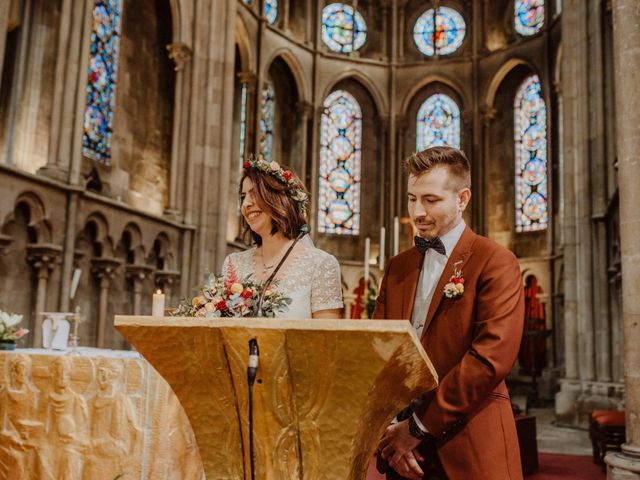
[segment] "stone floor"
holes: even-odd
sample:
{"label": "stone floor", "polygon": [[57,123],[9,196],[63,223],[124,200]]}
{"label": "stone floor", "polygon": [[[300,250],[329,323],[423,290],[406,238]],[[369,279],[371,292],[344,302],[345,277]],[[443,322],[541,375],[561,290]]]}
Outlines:
{"label": "stone floor", "polygon": [[553,409],[529,409],[528,414],[536,416],[537,442],[538,451],[548,453],[579,455],[592,455],[591,444],[586,430],[582,430],[555,426],[555,417]]}

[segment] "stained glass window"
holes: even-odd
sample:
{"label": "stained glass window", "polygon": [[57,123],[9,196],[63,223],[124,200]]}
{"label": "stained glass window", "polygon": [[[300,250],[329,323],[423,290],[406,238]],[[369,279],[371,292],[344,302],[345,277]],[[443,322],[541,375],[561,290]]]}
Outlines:
{"label": "stained glass window", "polygon": [[271,161],[272,157],[275,113],[275,92],[272,81],[268,80],[265,84],[262,91],[260,127],[260,153],[264,156],[266,160]]}
{"label": "stained glass window", "polygon": [[245,158],[246,129],[246,120],[247,98],[247,84],[242,82],[241,91],[240,120],[239,150],[239,169],[241,173]]}
{"label": "stained glass window", "polygon": [[264,14],[268,22],[273,25],[276,21],[278,16],[278,0],[266,0],[264,6]]}
{"label": "stained glass window", "polygon": [[104,163],[109,164],[111,156],[111,148],[113,113],[115,101],[122,7],[122,0],[96,0],[93,11],[93,18],[91,38],[91,57],[88,72],[88,81],[86,89],[87,101],[85,110],[82,152],[84,156]]}
{"label": "stained glass window", "polygon": [[524,36],[530,36],[539,32],[542,28],[544,23],[545,15],[544,0],[515,0],[514,11],[515,17],[514,19],[516,32]]}
{"label": "stained glass window", "polygon": [[318,232],[352,235],[359,235],[360,211],[361,149],[362,135],[362,113],[357,100],[345,90],[336,90],[324,100],[321,122],[321,143],[319,175]]}
{"label": "stained glass window", "polygon": [[542,96],[540,80],[536,74],[525,80],[516,93],[514,105],[515,161],[516,232],[523,232],[547,229],[548,223],[547,164],[546,106]]}
{"label": "stained glass window", "polygon": [[364,19],[360,13],[356,10],[354,18],[354,10],[352,6],[341,3],[333,3],[323,8],[322,15],[322,38],[324,43],[332,50],[337,52],[346,53],[360,49],[364,45],[366,38],[366,25]]}
{"label": "stained glass window", "polygon": [[460,113],[459,108],[455,101],[445,94],[438,93],[429,97],[421,106],[417,115],[417,128],[416,143],[417,151],[421,151],[432,146],[440,146],[444,145],[459,148],[460,146]]}
{"label": "stained glass window", "polygon": [[446,7],[439,7],[436,9],[430,8],[422,14],[417,20],[414,26],[414,41],[420,52],[427,56],[442,55],[447,55],[456,51],[462,44],[465,38],[466,26],[465,22],[461,14],[452,8]]}

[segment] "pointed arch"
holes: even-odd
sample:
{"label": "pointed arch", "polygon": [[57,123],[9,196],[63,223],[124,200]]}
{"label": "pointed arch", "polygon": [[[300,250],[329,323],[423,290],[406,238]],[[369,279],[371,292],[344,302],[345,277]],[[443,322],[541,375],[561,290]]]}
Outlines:
{"label": "pointed arch", "polygon": [[326,99],[329,94],[334,90],[337,84],[347,80],[352,80],[360,84],[372,98],[376,112],[379,117],[386,118],[388,114],[388,106],[386,98],[372,80],[358,71],[354,70],[349,70],[341,73],[332,78],[328,83],[322,94],[322,98]]}
{"label": "pointed arch", "polygon": [[266,79],[266,77],[272,65],[277,59],[281,59],[287,66],[295,82],[297,91],[298,100],[302,102],[311,102],[311,97],[310,90],[303,70],[300,63],[294,53],[288,47],[284,47],[274,51],[267,59],[264,70]]}
{"label": "pointed arch", "polygon": [[488,111],[495,108],[496,95],[505,78],[515,69],[520,66],[524,66],[534,73],[539,74],[536,68],[528,61],[522,58],[515,57],[508,60],[503,64],[501,66],[494,75],[488,85],[484,96],[485,100],[485,106]]}
{"label": "pointed arch", "polygon": [[454,80],[446,76],[439,74],[432,74],[427,76],[409,90],[405,96],[402,103],[401,110],[406,115],[411,105],[414,102],[416,97],[425,89],[434,84],[441,84],[452,90],[455,94],[453,98],[458,97],[456,100],[461,110],[463,110],[465,105],[469,105],[470,101],[461,85]]}
{"label": "pointed arch", "polygon": [[26,191],[19,194],[14,203],[14,209],[4,218],[3,227],[14,221],[16,217],[16,212],[23,204],[28,212],[28,221],[27,226],[35,237],[33,243],[50,243],[52,236],[52,228],[51,223],[48,219],[45,204],[42,200],[36,193],[30,191]]}

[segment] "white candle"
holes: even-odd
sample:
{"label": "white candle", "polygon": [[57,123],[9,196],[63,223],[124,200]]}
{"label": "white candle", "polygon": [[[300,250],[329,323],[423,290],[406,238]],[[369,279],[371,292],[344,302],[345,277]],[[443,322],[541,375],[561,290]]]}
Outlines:
{"label": "white candle", "polygon": [[397,217],[394,217],[393,244],[393,252],[394,256],[398,254],[399,252],[399,228],[400,226],[399,221],[399,217],[395,216]]}
{"label": "white candle", "polygon": [[157,290],[157,292],[153,294],[152,312],[152,316],[160,316],[160,317],[164,316],[165,300],[165,295],[160,291],[162,290]]}
{"label": "white candle", "polygon": [[365,241],[365,245],[364,266],[364,274],[365,288],[366,290],[368,284],[369,278],[369,271],[370,243],[370,239],[368,236]]}
{"label": "white candle", "polygon": [[386,235],[386,230],[384,226],[380,228],[380,240],[379,263],[379,268],[380,270],[384,270],[385,264],[385,257]]}

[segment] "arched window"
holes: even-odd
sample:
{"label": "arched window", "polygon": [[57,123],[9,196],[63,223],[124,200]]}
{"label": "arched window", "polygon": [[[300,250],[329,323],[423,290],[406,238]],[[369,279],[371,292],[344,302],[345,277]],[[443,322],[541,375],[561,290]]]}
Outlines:
{"label": "arched window", "polygon": [[332,50],[337,52],[346,53],[360,49],[364,45],[366,38],[366,25],[364,19],[360,13],[356,10],[354,18],[354,10],[352,6],[341,3],[334,3],[324,7],[322,13],[322,38],[324,43]]}
{"label": "arched window", "polygon": [[514,104],[515,160],[516,232],[522,232],[544,230],[548,225],[547,168],[546,106],[541,91],[541,85],[537,75],[532,75],[525,80],[517,91]]}
{"label": "arched window", "polygon": [[264,9],[264,14],[268,22],[273,25],[276,21],[278,16],[278,0],[265,0]]}
{"label": "arched window", "polygon": [[273,152],[273,141],[275,118],[275,90],[272,82],[270,79],[265,82],[262,92],[260,125],[260,153],[264,156],[266,160],[271,161]]}
{"label": "arched window", "polygon": [[516,32],[524,36],[530,36],[539,32],[543,27],[545,16],[544,0],[515,0],[514,9],[514,19]]}
{"label": "arched window", "polygon": [[91,58],[88,72],[87,101],[85,110],[82,152],[84,156],[108,165],[111,157],[111,150],[112,128],[117,78],[117,71],[122,9],[122,0],[96,0],[93,12],[93,21],[91,37]]}
{"label": "arched window", "polygon": [[359,235],[360,211],[361,151],[362,135],[362,116],[361,109],[356,99],[345,90],[336,90],[324,100],[321,122],[321,143],[319,175],[318,232],[354,235]]}
{"label": "arched window", "polygon": [[420,52],[427,56],[442,55],[447,55],[456,51],[462,44],[465,38],[466,26],[465,22],[461,14],[452,8],[446,7],[439,7],[436,9],[430,8],[422,14],[417,20],[414,26],[414,41]]}
{"label": "arched window", "polygon": [[438,93],[429,97],[421,106],[417,115],[417,124],[416,147],[418,152],[432,146],[440,146],[445,145],[457,148],[460,148],[460,111],[458,106],[455,101],[445,94]]}

